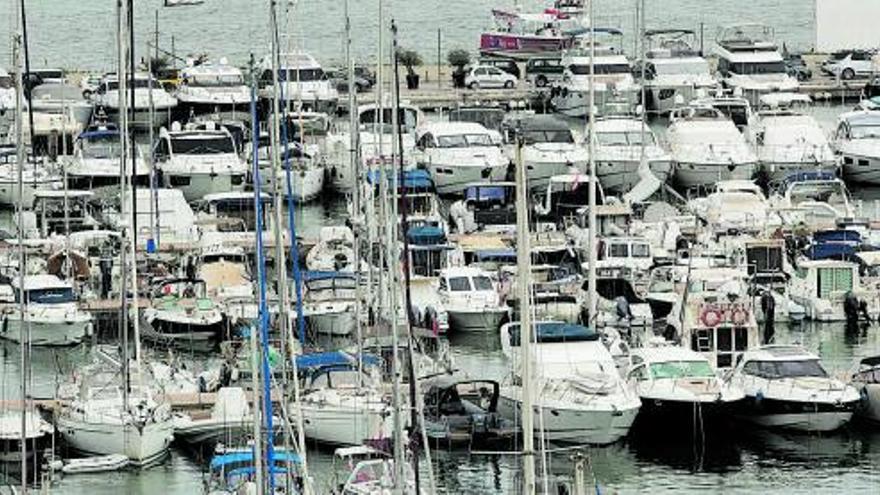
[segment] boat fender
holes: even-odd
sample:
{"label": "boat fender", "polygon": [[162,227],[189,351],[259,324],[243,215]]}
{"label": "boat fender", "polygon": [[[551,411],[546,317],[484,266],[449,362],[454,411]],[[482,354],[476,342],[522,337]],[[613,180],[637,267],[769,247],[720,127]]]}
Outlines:
{"label": "boat fender", "polygon": [[741,306],[735,306],[731,312],[731,319],[734,324],[738,326],[742,326],[746,323],[748,318],[748,314],[746,310]]}
{"label": "boat fender", "polygon": [[715,327],[720,323],[721,319],[721,315],[719,311],[712,307],[710,307],[703,310],[700,316],[700,322],[706,327]]}

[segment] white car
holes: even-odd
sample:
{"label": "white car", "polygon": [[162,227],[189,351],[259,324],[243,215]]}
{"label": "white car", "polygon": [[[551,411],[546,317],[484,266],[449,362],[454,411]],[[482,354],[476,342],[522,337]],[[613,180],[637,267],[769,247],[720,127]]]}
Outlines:
{"label": "white car", "polygon": [[864,77],[872,75],[876,70],[874,60],[874,56],[871,52],[859,50],[844,52],[839,52],[835,54],[828,60],[823,63],[822,68],[823,72],[835,77],[839,77],[845,80],[853,79],[858,76]]}
{"label": "white car", "polygon": [[493,66],[482,65],[478,65],[471,68],[465,78],[465,86],[471,89],[490,88],[514,88],[519,80],[516,77]]}

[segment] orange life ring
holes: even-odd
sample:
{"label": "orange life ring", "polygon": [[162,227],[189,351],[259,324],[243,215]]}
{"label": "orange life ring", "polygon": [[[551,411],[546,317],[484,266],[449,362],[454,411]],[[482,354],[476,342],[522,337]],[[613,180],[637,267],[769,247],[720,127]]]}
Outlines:
{"label": "orange life ring", "polygon": [[714,327],[718,325],[722,320],[722,316],[719,310],[713,307],[708,307],[702,310],[700,317],[700,322],[706,327]]}

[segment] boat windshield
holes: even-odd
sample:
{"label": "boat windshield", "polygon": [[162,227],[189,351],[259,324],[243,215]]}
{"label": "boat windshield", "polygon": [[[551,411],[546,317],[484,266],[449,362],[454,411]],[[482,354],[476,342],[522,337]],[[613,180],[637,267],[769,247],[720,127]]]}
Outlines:
{"label": "boat windshield", "polygon": [[108,136],[106,137],[95,138],[83,141],[82,148],[82,157],[88,159],[110,159],[119,157],[120,153],[120,144],[118,136]]}
{"label": "boat windshield", "polygon": [[438,144],[440,148],[460,148],[484,146],[492,146],[492,142],[488,134],[463,134],[461,135],[454,135],[438,136],[437,138]]}
{"label": "boat windshield", "polygon": [[743,374],[750,375],[769,379],[780,378],[815,377],[825,378],[829,376],[817,359],[804,359],[806,360],[788,361],[749,361],[743,367]]}
{"label": "boat windshield", "polygon": [[880,138],[880,126],[876,125],[860,125],[856,126],[851,126],[851,135],[852,139],[863,139]]}
{"label": "boat windshield", "polygon": [[56,288],[32,289],[27,291],[27,302],[39,304],[58,304],[62,303],[75,302],[76,298],[72,288],[66,287],[58,287]]}
{"label": "boat windshield", "polygon": [[478,291],[493,291],[494,289],[491,280],[486,276],[481,275],[473,277],[474,289]]}
{"label": "boat windshield", "polygon": [[672,362],[654,363],[650,365],[651,374],[654,379],[701,378],[710,378],[715,376],[710,365],[707,361],[676,361]]}
{"label": "boat windshield", "polygon": [[451,291],[456,292],[462,292],[471,290],[469,279],[466,277],[453,277],[449,279],[449,287]]}
{"label": "boat windshield", "polygon": [[[631,69],[629,65],[625,64],[598,64],[594,66],[595,75],[612,75],[627,74],[631,73]],[[589,64],[576,64],[568,67],[572,74],[577,75],[591,75],[591,69]]]}
{"label": "boat windshield", "polygon": [[567,130],[527,130],[522,133],[522,135],[525,145],[531,145],[539,143],[574,143],[573,134]]}
{"label": "boat windshield", "polygon": [[175,137],[171,139],[171,146],[174,154],[195,154],[199,155],[216,154],[230,154],[235,153],[234,141],[224,136],[222,137]]}
{"label": "boat windshield", "polygon": [[642,135],[644,135],[644,144],[650,146],[655,144],[655,137],[649,132],[642,133],[633,131],[631,132],[601,132],[596,134],[596,139],[599,144],[605,146],[640,146],[643,144]]}
{"label": "boat windshield", "polygon": [[822,182],[805,182],[793,184],[790,191],[789,195],[792,206],[796,206],[804,202],[823,202],[832,205],[847,204],[847,193],[842,184],[835,181]]}
{"label": "boat windshield", "polygon": [[281,70],[278,73],[278,77],[280,81],[302,82],[319,81],[326,79],[324,71],[320,68],[314,68],[312,69],[305,69],[295,70],[297,69]]}
{"label": "boat windshield", "polygon": [[740,75],[756,75],[779,74],[786,74],[786,69],[783,61],[779,61],[775,62],[749,62],[729,63],[729,72]]}
{"label": "boat windshield", "polygon": [[234,87],[244,85],[244,80],[242,75],[238,74],[229,74],[227,75],[208,75],[188,76],[185,80],[185,84],[192,87]]}

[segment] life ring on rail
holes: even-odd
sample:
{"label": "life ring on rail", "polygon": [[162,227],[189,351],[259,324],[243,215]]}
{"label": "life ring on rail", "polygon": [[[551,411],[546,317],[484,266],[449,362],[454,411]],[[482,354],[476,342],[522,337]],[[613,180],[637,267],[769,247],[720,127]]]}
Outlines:
{"label": "life ring on rail", "polygon": [[706,327],[715,327],[721,322],[722,318],[721,312],[717,309],[713,307],[708,307],[703,309],[700,315],[700,322]]}
{"label": "life ring on rail", "polygon": [[737,326],[742,326],[747,322],[748,318],[748,313],[744,307],[740,306],[735,306],[731,311],[731,321]]}

